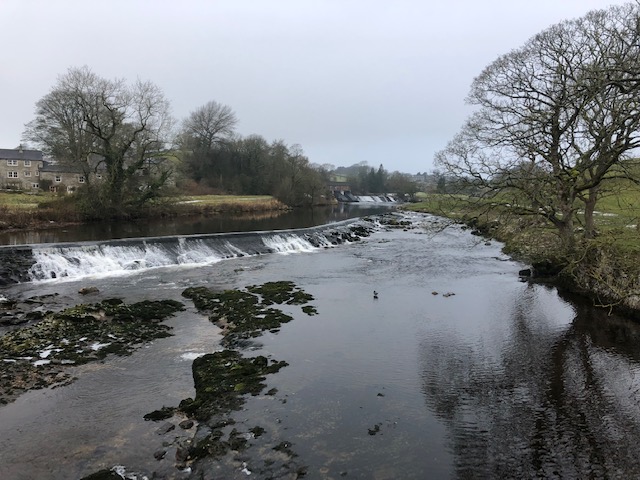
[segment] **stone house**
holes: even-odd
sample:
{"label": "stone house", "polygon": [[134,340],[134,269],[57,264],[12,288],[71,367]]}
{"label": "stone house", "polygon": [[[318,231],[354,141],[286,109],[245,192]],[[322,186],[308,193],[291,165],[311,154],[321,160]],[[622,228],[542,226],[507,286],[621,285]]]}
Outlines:
{"label": "stone house", "polygon": [[57,164],[45,161],[40,171],[41,189],[56,192],[66,192],[70,193],[79,187],[83,186],[86,182],[86,178],[85,173],[80,166]]}
{"label": "stone house", "polygon": [[41,151],[24,149],[20,147],[16,149],[0,149],[0,189],[27,190],[38,190],[40,187],[40,173],[45,162]]}
{"label": "stone house", "polygon": [[[90,155],[86,162],[74,164],[58,163],[54,161],[44,160],[42,151],[30,150],[20,148],[14,149],[0,149],[0,190],[43,191],[63,192],[70,193],[86,184],[89,180],[93,182],[100,182],[106,176],[105,167],[100,156],[94,154]],[[159,173],[163,165],[170,162],[166,157],[151,157],[145,161],[144,166],[137,171],[138,182],[141,189],[147,183],[151,182]],[[171,177],[167,183],[169,185],[175,185],[175,179]]]}

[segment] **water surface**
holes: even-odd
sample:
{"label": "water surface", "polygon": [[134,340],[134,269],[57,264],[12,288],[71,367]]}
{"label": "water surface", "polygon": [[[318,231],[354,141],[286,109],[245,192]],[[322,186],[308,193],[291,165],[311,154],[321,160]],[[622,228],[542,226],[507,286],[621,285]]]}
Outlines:
{"label": "water surface", "polygon": [[[445,227],[434,217],[414,215],[418,229],[381,231],[361,242],[311,252],[238,258],[200,267],[178,266],[133,272],[125,276],[16,285],[0,292],[8,297],[54,292],[73,297],[81,285],[97,284],[101,291],[95,299],[121,297],[130,300],[177,298],[186,286],[205,285],[216,288],[237,288],[269,281],[290,280],[314,296],[318,315],[308,316],[293,307],[287,307],[295,318],[277,333],[265,333],[246,355],[266,355],[290,364],[267,379],[269,388],[277,388],[277,395],[250,397],[244,409],[235,414],[238,429],[261,425],[273,436],[291,443],[298,464],[308,466],[308,478],[640,478],[637,440],[640,436],[638,325],[560,296],[554,288],[520,282],[517,273],[523,266],[501,254],[500,244],[479,239],[456,226]],[[174,337],[159,340],[128,357],[109,358],[102,364],[78,367],[78,381],[68,387],[27,393],[12,404],[0,408],[0,479],[77,478],[101,468],[123,463],[132,472],[172,471],[173,457],[157,461],[152,456],[165,439],[154,432],[158,425],[143,421],[142,414],[193,395],[188,355],[218,350],[218,330],[191,307],[170,321],[176,328]],[[247,478],[239,467],[225,465],[220,478]],[[244,469],[258,471],[259,459],[246,453]]]}
{"label": "water surface", "polygon": [[334,206],[242,214],[217,214],[206,216],[197,216],[145,219],[140,219],[133,221],[97,222],[79,225],[22,231],[0,233],[0,245],[14,245],[67,242],[98,241],[125,238],[134,238],[176,235],[193,235],[215,233],[261,231],[311,227],[348,219],[387,212],[396,208],[396,203],[365,203],[339,204]]}

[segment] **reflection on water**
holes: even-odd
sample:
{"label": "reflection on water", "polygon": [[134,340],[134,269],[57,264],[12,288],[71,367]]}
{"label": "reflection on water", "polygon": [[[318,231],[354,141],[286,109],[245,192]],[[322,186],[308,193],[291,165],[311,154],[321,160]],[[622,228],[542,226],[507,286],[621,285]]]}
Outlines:
{"label": "reflection on water", "polygon": [[639,342],[640,330],[637,324],[596,310],[579,302],[573,303],[570,315],[544,312],[541,308],[557,302],[554,291],[540,286],[530,286],[507,313],[502,348],[497,351],[483,341],[473,343],[463,336],[447,335],[422,339],[419,358],[423,366],[423,387],[427,404],[448,427],[455,463],[456,476],[460,478],[639,478],[640,460],[637,455],[637,440],[640,434],[640,409],[638,394],[640,387]]}
{"label": "reflection on water", "polygon": [[102,222],[48,229],[0,233],[0,245],[12,245],[67,242],[96,241],[123,238],[129,238],[235,232],[275,230],[310,227],[347,219],[386,212],[396,208],[393,204],[339,204],[335,206],[283,211],[237,214],[230,215],[226,214],[207,216],[179,217],[130,221]]}

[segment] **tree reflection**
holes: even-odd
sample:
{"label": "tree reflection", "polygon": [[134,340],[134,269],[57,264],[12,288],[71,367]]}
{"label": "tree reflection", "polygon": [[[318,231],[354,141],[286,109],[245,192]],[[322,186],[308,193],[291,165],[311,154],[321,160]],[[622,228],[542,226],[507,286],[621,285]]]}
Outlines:
{"label": "tree reflection", "polygon": [[423,389],[428,407],[447,425],[458,478],[628,478],[640,476],[640,460],[637,455],[637,440],[640,436],[640,408],[637,397],[640,386],[640,326],[626,319],[614,316],[574,301],[575,316],[571,324],[562,328],[552,328],[548,316],[540,307],[536,292],[543,287],[532,285],[514,303],[510,312],[510,329],[507,341],[499,352],[455,335],[444,338],[427,338],[422,342],[419,355],[422,368]]}

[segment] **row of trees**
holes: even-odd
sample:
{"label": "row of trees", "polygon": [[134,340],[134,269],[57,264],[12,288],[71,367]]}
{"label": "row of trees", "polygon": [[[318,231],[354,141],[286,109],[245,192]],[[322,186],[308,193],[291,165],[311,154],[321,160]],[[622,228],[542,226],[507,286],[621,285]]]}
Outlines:
{"label": "row of trees", "polygon": [[272,194],[288,204],[293,205],[316,204],[326,192],[326,183],[321,171],[312,167],[299,144],[289,146],[279,139],[270,143],[258,134],[242,137],[235,135],[234,130],[237,120],[230,107],[211,101],[191,113],[184,121],[178,137],[177,144],[183,160],[183,174],[202,186],[206,186],[216,191],[243,194]]}
{"label": "row of trees", "polygon": [[580,222],[586,237],[594,236],[593,212],[610,178],[627,175],[627,166],[640,142],[640,15],[638,3],[591,12],[582,18],[561,23],[538,34],[521,47],[501,57],[485,68],[472,84],[468,102],[478,107],[452,141],[435,158],[448,174],[456,176],[461,187],[476,192],[516,214],[541,217],[555,227],[565,249],[572,250],[577,240],[576,227]]}
{"label": "row of trees", "polygon": [[347,177],[348,182],[354,193],[359,194],[378,194],[390,192],[402,195],[413,196],[419,189],[419,185],[407,174],[396,171],[391,173],[386,170],[382,164],[376,169],[368,165],[367,162],[361,162],[348,167],[340,167],[336,169],[330,166],[332,171]]}
{"label": "row of trees", "polygon": [[[57,161],[83,170],[86,183],[78,198],[86,210],[95,214],[116,216],[159,195],[169,178],[189,180],[210,191],[244,194],[272,194],[291,205],[318,203],[326,188],[326,172],[313,167],[299,145],[288,146],[282,141],[267,142],[264,138],[254,135],[243,138],[234,133],[237,119],[230,107],[212,101],[190,113],[186,119],[178,123],[171,117],[169,103],[159,88],[150,82],[137,81],[131,84],[121,80],[110,80],[99,77],[87,67],[72,68],[58,80],[50,92],[37,102],[35,119],[27,124],[23,137],[27,143],[35,145]],[[140,172],[147,173],[142,182]]]}

